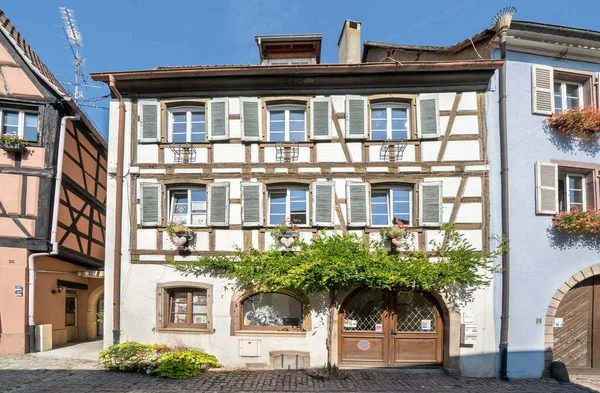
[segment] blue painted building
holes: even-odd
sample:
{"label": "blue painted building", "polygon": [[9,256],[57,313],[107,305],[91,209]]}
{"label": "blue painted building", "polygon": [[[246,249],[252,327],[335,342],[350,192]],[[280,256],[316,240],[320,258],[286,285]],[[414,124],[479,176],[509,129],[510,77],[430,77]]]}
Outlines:
{"label": "blue painted building", "polygon": [[[573,208],[586,209],[599,208],[600,143],[591,141],[587,142],[544,126],[543,121],[553,113],[573,107],[592,106],[597,108],[600,91],[598,84],[600,68],[600,32],[531,22],[513,21],[507,36],[507,117],[509,185],[510,271],[510,297],[508,377],[537,377],[548,371],[552,360],[564,361],[570,372],[579,372],[583,368],[600,368],[600,290],[595,275],[600,273],[599,238],[570,234],[552,229],[554,214]],[[498,73],[487,95],[488,112],[490,179],[491,233],[501,233],[500,154],[498,127]],[[497,326],[499,332],[502,291],[499,276],[495,285]],[[493,56],[499,58],[499,51],[493,51]]]}

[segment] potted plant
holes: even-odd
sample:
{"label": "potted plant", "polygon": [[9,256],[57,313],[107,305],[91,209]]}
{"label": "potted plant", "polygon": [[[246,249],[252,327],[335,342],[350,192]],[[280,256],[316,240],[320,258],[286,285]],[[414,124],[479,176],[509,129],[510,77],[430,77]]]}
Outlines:
{"label": "potted plant", "polygon": [[544,120],[546,126],[553,128],[567,135],[571,135],[586,141],[597,141],[597,136],[600,131],[600,110],[588,106],[583,108],[572,108],[566,111],[556,113]]}
{"label": "potted plant", "polygon": [[390,241],[391,243],[392,251],[399,252],[403,249],[406,244],[409,234],[408,229],[409,227],[406,221],[394,217],[392,226],[385,228],[380,231],[381,236],[383,241]]}
{"label": "potted plant", "polygon": [[289,249],[298,238],[299,236],[298,228],[291,219],[286,219],[288,220],[283,220],[276,226],[269,231],[273,239],[284,247],[286,250]]}
{"label": "potted plant", "polygon": [[189,242],[195,237],[195,233],[192,229],[185,226],[183,224],[181,221],[168,222],[166,229],[168,234],[172,241],[179,249],[184,250],[188,249]]}
{"label": "potted plant", "polygon": [[600,235],[600,209],[593,209],[581,210],[574,206],[570,211],[560,212],[554,216],[552,225],[556,230],[572,234],[589,234]]}
{"label": "potted plant", "polygon": [[1,148],[7,151],[20,152],[25,152],[29,143],[15,133],[10,133],[6,134],[0,134],[0,148]]}

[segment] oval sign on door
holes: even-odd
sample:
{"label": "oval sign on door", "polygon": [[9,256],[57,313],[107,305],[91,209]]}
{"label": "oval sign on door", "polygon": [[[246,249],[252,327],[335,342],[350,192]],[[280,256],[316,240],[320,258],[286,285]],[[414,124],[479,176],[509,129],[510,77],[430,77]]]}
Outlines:
{"label": "oval sign on door", "polygon": [[369,341],[365,340],[360,340],[357,344],[358,349],[362,351],[365,351],[369,349],[371,345]]}

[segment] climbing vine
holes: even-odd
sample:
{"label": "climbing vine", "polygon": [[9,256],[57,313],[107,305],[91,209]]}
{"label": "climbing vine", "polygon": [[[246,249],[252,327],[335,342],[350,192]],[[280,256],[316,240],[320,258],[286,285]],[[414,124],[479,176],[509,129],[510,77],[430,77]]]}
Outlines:
{"label": "climbing vine", "polygon": [[476,251],[463,235],[450,226],[445,226],[446,242],[431,242],[431,252],[413,251],[391,254],[377,242],[368,242],[354,234],[338,235],[327,235],[323,233],[309,243],[299,241],[299,250],[294,252],[282,252],[278,250],[260,251],[256,249],[245,251],[238,249],[233,256],[214,255],[200,258],[193,262],[173,262],[173,267],[185,275],[199,276],[204,275],[216,276],[232,280],[238,288],[254,288],[262,291],[293,290],[306,294],[317,292],[328,292],[330,301],[328,309],[329,327],[327,344],[329,365],[331,361],[331,343],[333,320],[336,307],[335,296],[337,292],[359,287],[382,289],[411,288],[428,291],[438,291],[451,287],[472,288],[486,286],[497,269],[492,260],[503,252],[503,245],[491,252]]}

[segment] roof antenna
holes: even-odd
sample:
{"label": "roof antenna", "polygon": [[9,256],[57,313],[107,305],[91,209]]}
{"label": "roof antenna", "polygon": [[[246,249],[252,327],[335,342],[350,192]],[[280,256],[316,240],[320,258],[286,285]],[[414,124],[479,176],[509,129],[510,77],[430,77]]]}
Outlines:
{"label": "roof antenna", "polygon": [[73,99],[76,103],[80,101],[86,101],[79,87],[86,87],[102,88],[99,86],[89,85],[87,82],[87,78],[83,70],[84,59],[81,54],[82,38],[80,31],[79,31],[73,10],[65,7],[59,7],[60,12],[63,20],[63,29],[73,55],[75,60],[75,73],[73,83],[69,82],[63,82],[64,84],[73,84]]}

